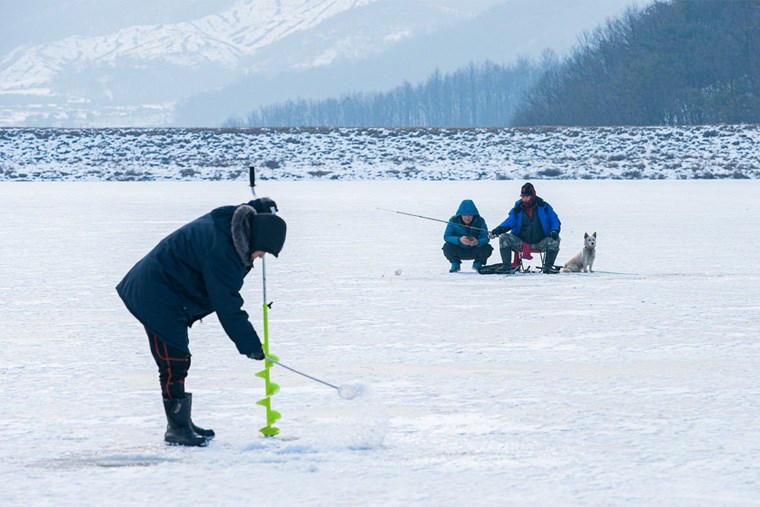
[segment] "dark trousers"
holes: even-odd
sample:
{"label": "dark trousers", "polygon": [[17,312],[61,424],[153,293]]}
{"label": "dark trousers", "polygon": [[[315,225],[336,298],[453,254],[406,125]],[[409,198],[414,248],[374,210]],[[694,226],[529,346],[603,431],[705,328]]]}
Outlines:
{"label": "dark trousers", "polygon": [[489,243],[476,247],[467,247],[455,245],[447,241],[442,248],[444,255],[449,262],[455,263],[459,263],[463,260],[473,259],[481,264],[485,264],[493,251],[493,247]]}
{"label": "dark trousers", "polygon": [[185,352],[175,348],[163,341],[155,334],[146,329],[150,344],[150,349],[159,371],[159,379],[163,398],[168,399],[182,399],[186,397],[185,390],[185,382],[191,363],[191,355]]}

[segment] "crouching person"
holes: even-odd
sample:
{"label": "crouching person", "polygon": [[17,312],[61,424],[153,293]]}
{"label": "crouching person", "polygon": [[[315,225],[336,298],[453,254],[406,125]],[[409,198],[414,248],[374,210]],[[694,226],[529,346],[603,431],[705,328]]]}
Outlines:
{"label": "crouching person", "polygon": [[269,253],[277,257],[285,242],[286,226],[284,220],[270,211],[277,206],[271,199],[263,198],[242,205],[220,207],[180,228],[166,237],[131,269],[116,288],[127,308],[145,328],[151,352],[158,367],[160,386],[168,424],[164,439],[170,445],[205,446],[214,435],[214,431],[196,426],[191,419],[192,394],[185,392],[185,382],[191,362],[188,332],[193,323],[215,311],[226,333],[242,355],[257,360],[264,360],[264,354],[260,340],[244,310],[240,291],[245,277],[253,266],[254,261]]}
{"label": "crouching person", "polygon": [[558,216],[549,203],[537,196],[534,186],[530,183],[525,183],[521,189],[520,198],[511,209],[507,218],[489,233],[490,238],[499,237],[500,252],[504,266],[516,267],[520,264],[518,259],[514,265],[511,260],[512,253],[516,252],[517,259],[524,258],[528,259],[532,258],[531,251],[538,251],[545,252],[545,258],[542,267],[542,273],[557,273],[554,264],[560,248],[560,239],[559,234],[561,223]]}
{"label": "crouching person", "polygon": [[485,264],[493,249],[489,243],[488,230],[485,220],[481,217],[477,208],[472,200],[463,200],[458,209],[455,216],[451,217],[445,230],[444,235],[445,244],[442,248],[445,257],[451,264],[449,272],[460,272],[462,260],[475,259],[471,267],[477,271]]}

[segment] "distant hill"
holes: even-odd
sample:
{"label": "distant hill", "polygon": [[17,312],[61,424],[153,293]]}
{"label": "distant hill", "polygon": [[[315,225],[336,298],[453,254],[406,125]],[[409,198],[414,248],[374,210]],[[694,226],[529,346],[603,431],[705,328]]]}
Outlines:
{"label": "distant hill", "polygon": [[374,0],[183,0],[116,2],[94,0],[36,0],[32,3],[0,1],[0,126],[112,127],[119,126],[217,126],[231,115],[287,100],[328,98],[349,93],[384,91],[406,81],[414,83],[424,80],[436,67],[447,73],[472,61],[491,60],[505,65],[515,62],[518,56],[537,57],[546,46],[564,53],[583,30],[590,29],[634,0]]}
{"label": "distant hill", "polygon": [[517,112],[513,126],[549,125],[607,126],[612,125],[685,125],[727,123],[760,123],[760,0],[673,0],[653,4],[642,10],[633,9],[594,32],[561,64],[548,70],[539,80]]}
{"label": "distant hill", "polygon": [[[329,65],[309,68],[292,66],[279,72],[253,72],[226,86],[202,92],[181,101],[176,108],[176,123],[183,125],[206,125],[235,116],[243,116],[262,107],[288,102],[331,100],[354,93],[375,94],[387,92],[407,82],[414,85],[426,81],[437,68],[442,73],[454,73],[474,62],[490,61],[503,65],[512,65],[520,58],[538,59],[547,48],[563,55],[571,49],[585,31],[591,30],[632,3],[647,4],[653,0],[499,0],[471,17],[450,21],[451,12],[444,10],[450,20],[445,23],[438,22],[434,30],[405,30],[409,35],[366,58],[337,59]],[[283,60],[282,55],[310,46],[328,34],[349,30],[372,33],[385,24],[397,27],[400,20],[429,19],[428,24],[440,16],[440,1],[428,1],[398,0],[385,0],[342,13],[315,30],[281,41],[261,53],[261,57],[273,61]],[[472,14],[477,3],[472,0],[449,0],[448,4],[460,9],[466,5]]]}

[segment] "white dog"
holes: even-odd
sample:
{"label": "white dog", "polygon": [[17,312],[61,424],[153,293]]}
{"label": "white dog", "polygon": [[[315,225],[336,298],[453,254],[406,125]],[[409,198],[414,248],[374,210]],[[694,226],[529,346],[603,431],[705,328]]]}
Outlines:
{"label": "white dog", "polygon": [[572,258],[563,265],[562,272],[593,272],[593,265],[595,258],[595,254],[597,233],[595,231],[592,236],[585,232],[584,239],[584,248]]}

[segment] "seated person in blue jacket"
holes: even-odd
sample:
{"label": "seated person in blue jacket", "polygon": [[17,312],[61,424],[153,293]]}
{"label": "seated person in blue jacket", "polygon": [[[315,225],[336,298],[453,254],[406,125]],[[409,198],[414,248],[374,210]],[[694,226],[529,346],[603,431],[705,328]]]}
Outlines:
{"label": "seated person in blue jacket", "polygon": [[445,242],[443,248],[444,255],[451,264],[450,272],[460,272],[462,260],[475,259],[472,266],[476,271],[485,264],[493,249],[489,243],[488,230],[485,220],[481,217],[477,208],[472,200],[463,200],[459,206],[455,216],[451,217],[445,230],[444,235]]}
{"label": "seated person in blue jacket", "polygon": [[542,269],[543,273],[557,273],[553,266],[559,251],[560,243],[559,233],[561,226],[560,220],[550,204],[537,196],[534,186],[530,183],[525,183],[521,189],[520,200],[516,201],[507,218],[489,233],[490,239],[499,236],[500,253],[504,267],[512,265],[512,252],[517,252],[520,257],[530,258],[530,250],[545,252],[545,257]]}
{"label": "seated person in blue jacket", "polygon": [[196,426],[191,419],[192,394],[185,392],[185,382],[191,362],[187,329],[195,322],[215,311],[224,330],[241,354],[258,361],[265,358],[261,342],[246,313],[240,293],[245,277],[253,267],[254,261],[269,253],[277,257],[285,241],[286,225],[283,219],[273,213],[277,206],[271,199],[261,198],[242,205],[220,207],[183,226],[166,237],[130,270],[116,288],[127,308],[143,326],[147,334],[151,353],[158,367],[160,385],[168,426],[163,440],[171,445],[205,446],[214,435],[214,431]]}

